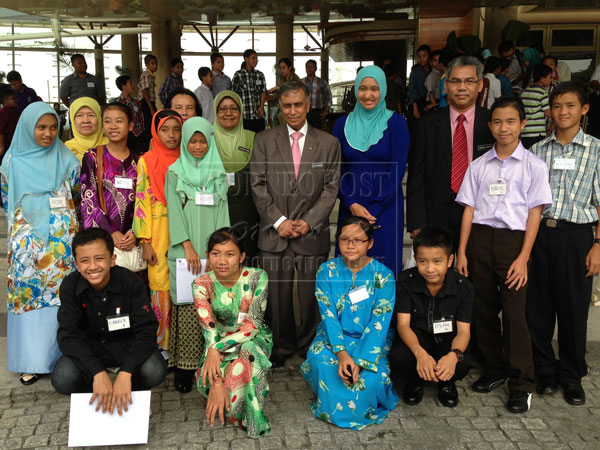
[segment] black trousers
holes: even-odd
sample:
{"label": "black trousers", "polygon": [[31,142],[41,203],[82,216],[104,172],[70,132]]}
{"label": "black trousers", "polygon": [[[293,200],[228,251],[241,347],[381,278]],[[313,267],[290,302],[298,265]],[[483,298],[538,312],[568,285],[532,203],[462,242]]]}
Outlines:
{"label": "black trousers", "polygon": [[[411,386],[422,384],[424,380],[419,377],[416,368],[417,361],[413,353],[404,343],[398,334],[396,335],[392,348],[389,354],[389,359],[391,367],[391,378],[398,387]],[[455,333],[446,333],[438,335],[430,334],[414,327],[412,331],[416,334],[420,344],[436,361],[445,355],[450,352]],[[454,382],[463,378],[469,373],[470,366],[464,361],[456,365],[455,373],[449,382],[441,382],[442,385]]]}
{"label": "black trousers", "polygon": [[[526,317],[527,285],[517,291],[514,286],[511,290],[505,283],[508,270],[521,251],[525,232],[473,224],[467,248],[468,269],[474,289],[473,342],[478,349],[477,354],[487,372],[500,377],[509,376],[509,389],[533,392],[535,383],[531,340]],[[501,310],[502,321],[498,318]]]}
{"label": "black trousers", "polygon": [[[150,145],[150,141],[152,137],[151,133],[152,119],[152,112],[145,99],[141,100],[143,119],[144,117],[144,130],[142,134],[136,139],[135,150],[140,155],[148,151]],[[156,106],[154,102],[153,106],[156,111]],[[135,149],[130,148],[131,151]]]}
{"label": "black trousers", "polygon": [[[527,301],[527,318],[532,338],[535,372],[537,376],[557,376],[561,384],[570,383],[578,383],[587,373],[587,366],[585,358],[587,325],[593,278],[584,276],[587,272],[585,259],[593,244],[593,234],[591,225],[582,227],[549,228],[542,223],[533,249]],[[559,362],[556,358],[551,344],[557,319],[558,320],[558,332]]]}
{"label": "black trousers", "polygon": [[243,119],[243,127],[248,130],[253,131],[256,133],[260,132],[265,130],[266,125],[264,117],[259,119]]}

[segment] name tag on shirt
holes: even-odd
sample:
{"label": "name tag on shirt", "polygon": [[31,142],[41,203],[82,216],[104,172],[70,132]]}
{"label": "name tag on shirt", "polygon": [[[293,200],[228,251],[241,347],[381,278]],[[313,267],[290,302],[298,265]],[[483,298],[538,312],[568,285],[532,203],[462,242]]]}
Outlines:
{"label": "name tag on shirt", "polygon": [[87,87],[89,88],[93,88],[95,87],[95,83],[93,82],[87,82]]}
{"label": "name tag on shirt", "polygon": [[324,167],[324,163],[313,163],[312,165],[312,169],[323,169]]}
{"label": "name tag on shirt", "polygon": [[554,160],[553,169],[560,170],[575,170],[575,158],[555,158]]}
{"label": "name tag on shirt", "polygon": [[115,182],[114,184],[116,188],[123,189],[127,189],[132,190],[133,188],[133,180],[132,178],[122,177],[115,177]]}
{"label": "name tag on shirt", "polygon": [[480,153],[484,153],[490,150],[493,146],[493,144],[479,144],[481,145],[477,145],[477,152]]}
{"label": "name tag on shirt", "polygon": [[237,149],[245,153],[250,153],[250,149],[246,148],[242,146],[238,146],[238,148]]}
{"label": "name tag on shirt", "polygon": [[365,300],[369,298],[369,295],[365,285],[355,288],[349,292],[349,296],[352,304],[355,304]]}
{"label": "name tag on shirt", "polygon": [[120,315],[118,316],[107,317],[108,328],[109,332],[116,331],[124,329],[130,329],[130,322],[129,315]]}
{"label": "name tag on shirt", "polygon": [[451,332],[453,331],[453,324],[452,320],[447,320],[441,319],[443,320],[433,321],[433,333],[435,334],[439,334]]}
{"label": "name tag on shirt", "polygon": [[237,323],[239,324],[243,323],[243,322],[246,318],[247,317],[247,313],[241,312],[238,314]]}
{"label": "name tag on shirt", "polygon": [[489,195],[491,196],[506,195],[507,190],[506,187],[506,183],[493,183],[489,185]]}
{"label": "name tag on shirt", "polygon": [[195,200],[195,204],[197,205],[212,206],[214,205],[214,199],[213,194],[209,194],[200,192],[196,192]]}
{"label": "name tag on shirt", "polygon": [[58,196],[52,197],[53,196],[49,197],[49,204],[51,209],[66,208],[67,206],[67,202],[65,197],[63,196]]}
{"label": "name tag on shirt", "polygon": [[228,186],[235,186],[235,173],[226,173],[227,177]]}

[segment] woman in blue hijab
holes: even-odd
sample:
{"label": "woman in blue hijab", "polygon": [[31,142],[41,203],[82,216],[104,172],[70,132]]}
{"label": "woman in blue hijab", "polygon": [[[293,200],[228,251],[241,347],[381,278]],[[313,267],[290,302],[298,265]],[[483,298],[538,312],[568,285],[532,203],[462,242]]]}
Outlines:
{"label": "woman in blue hijab", "polygon": [[79,196],[79,161],[57,137],[59,120],[55,111],[42,101],[28,106],[21,115],[10,147],[0,168],[2,204],[8,218],[8,247],[9,251],[8,288],[7,357],[8,369],[21,374],[20,381],[26,385],[34,383],[40,374],[50,373],[60,354],[56,338],[58,325],[57,314],[59,304],[58,289],[62,281],[74,268],[74,260],[71,250],[71,241],[79,226],[75,206]]}
{"label": "woman in blue hijab", "polygon": [[[334,127],[333,134],[341,143],[342,159],[339,197],[341,201],[339,206],[338,227],[351,215],[362,217],[374,225],[374,244],[368,254],[377,259],[391,270],[396,276],[402,269],[402,259],[404,228],[404,198],[402,188],[409,146],[409,131],[404,117],[386,109],[385,96],[387,91],[386,78],[383,70],[376,66],[367,66],[359,71],[354,87],[357,103],[353,112],[338,119]],[[339,255],[339,249],[335,252]]]}

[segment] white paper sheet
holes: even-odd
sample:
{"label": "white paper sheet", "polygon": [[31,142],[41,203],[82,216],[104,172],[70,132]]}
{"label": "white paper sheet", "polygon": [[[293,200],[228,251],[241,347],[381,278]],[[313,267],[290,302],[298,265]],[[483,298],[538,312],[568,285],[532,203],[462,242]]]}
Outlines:
{"label": "white paper sheet", "polygon": [[116,445],[143,444],[148,443],[149,418],[150,411],[151,391],[133,391],[132,396],[132,404],[128,406],[128,411],[119,416],[116,406],[112,415],[107,412],[103,414],[101,410],[96,412],[96,400],[93,405],[89,405],[91,393],[71,394],[68,447]]}
{"label": "white paper sheet", "polygon": [[192,286],[192,282],[199,276],[205,273],[205,268],[207,263],[207,259],[201,259],[201,272],[198,274],[194,274],[188,270],[188,265],[186,259],[176,259],[176,277],[177,299],[177,304],[186,303],[193,303]]}

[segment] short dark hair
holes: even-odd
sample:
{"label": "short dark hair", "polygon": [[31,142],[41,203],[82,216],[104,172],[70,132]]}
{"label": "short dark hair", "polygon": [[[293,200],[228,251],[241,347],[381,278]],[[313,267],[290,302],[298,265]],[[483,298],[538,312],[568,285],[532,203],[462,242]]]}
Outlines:
{"label": "short dark hair", "polygon": [[220,58],[224,59],[223,55],[221,53],[217,52],[213,52],[212,54],[211,52],[210,58],[211,64],[214,64],[218,58]]}
{"label": "short dark hair", "polygon": [[336,239],[339,239],[343,228],[349,225],[358,224],[362,229],[365,233],[368,239],[371,240],[373,239],[373,230],[374,232],[373,226],[368,220],[364,218],[359,216],[354,216],[349,216],[343,221],[336,234]]}
{"label": "short dark hair", "polygon": [[8,82],[17,81],[22,81],[22,78],[19,72],[15,70],[13,70],[9,72],[8,73],[6,77],[6,78]]}
{"label": "short dark hair", "polygon": [[207,242],[207,252],[211,252],[215,245],[220,244],[224,244],[230,241],[240,249],[240,254],[244,252],[243,243],[240,237],[236,231],[232,228],[228,227],[222,227],[211,234]]}
{"label": "short dark hair", "polygon": [[72,65],[76,59],[81,58],[85,60],[84,54],[76,53],[72,55],[70,59],[71,63]]}
{"label": "short dark hair", "polygon": [[502,54],[503,52],[507,52],[515,48],[513,42],[508,40],[505,40],[499,44],[498,49],[499,54]]}
{"label": "short dark hair", "polygon": [[455,56],[453,52],[447,47],[444,47],[441,51],[439,62],[440,63],[444,65],[444,67],[447,67],[450,62]]}
{"label": "short dark hair", "polygon": [[95,241],[104,241],[108,250],[112,256],[114,252],[114,245],[113,240],[110,234],[105,230],[101,228],[95,227],[91,227],[77,232],[73,238],[71,246],[73,255],[76,261],[76,251],[77,247],[83,246]]}
{"label": "short dark hair", "polygon": [[572,93],[576,94],[580,102],[581,106],[583,106],[589,103],[588,98],[588,92],[586,87],[582,83],[571,81],[563,82],[557,85],[551,92],[549,100],[551,105],[556,97],[568,93]]}
{"label": "short dark hair", "polygon": [[310,59],[306,61],[305,66],[309,64],[309,63],[313,63],[315,66],[316,67],[317,67],[317,63],[316,60],[312,59]]}
{"label": "short dark hair", "polygon": [[507,69],[510,65],[510,61],[503,58],[501,60],[501,70],[502,72]]}
{"label": "short dark hair", "polygon": [[502,67],[502,59],[498,57],[492,56],[490,56],[487,60],[484,66],[484,74],[491,73],[492,73],[497,69]]}
{"label": "short dark hair", "polygon": [[548,75],[552,74],[552,68],[544,64],[540,63],[535,66],[532,71],[533,82],[537,82],[541,80],[541,78],[547,77]]}
{"label": "short dark hair", "polygon": [[444,249],[445,253],[449,256],[452,252],[452,239],[450,233],[440,228],[430,227],[424,227],[415,237],[413,241],[413,251],[415,256],[419,247],[425,247],[429,248],[434,247],[440,247]]}
{"label": "short dark hair", "polygon": [[512,107],[518,111],[521,123],[526,117],[524,106],[521,100],[517,97],[513,95],[504,95],[497,98],[494,102],[490,109],[488,121],[491,122],[494,110],[499,108],[503,108]]}
{"label": "short dark hair", "polygon": [[149,61],[156,60],[157,62],[157,58],[155,55],[151,54],[147,54],[146,56],[145,54],[144,61],[145,65],[147,65],[151,62]]}
{"label": "short dark hair", "polygon": [[284,63],[289,67],[292,69],[294,68],[292,61],[288,58],[287,57],[284,57],[280,58],[277,64],[278,67],[282,62]]}
{"label": "short dark hair", "polygon": [[170,63],[172,68],[176,66],[176,65],[180,63],[183,64],[183,62],[181,58],[179,57],[175,57],[171,59]]}
{"label": "short dark hair", "polygon": [[164,105],[164,109],[171,109],[171,105],[173,98],[177,95],[186,95],[191,97],[194,101],[196,113],[197,118],[202,116],[202,110],[198,99],[194,93],[190,90],[181,86],[178,86],[170,92],[168,96]]}
{"label": "short dark hair", "polygon": [[253,49],[246,49],[243,54],[243,57],[244,59],[250,57],[252,55],[258,53]]}
{"label": "short dark hair", "polygon": [[282,98],[287,92],[292,91],[302,90],[306,96],[307,99],[309,99],[308,89],[304,83],[295,80],[291,80],[284,83],[280,86],[279,91],[279,99],[281,100]]}
{"label": "short dark hair", "polygon": [[429,45],[425,44],[418,46],[416,53],[418,54],[421,51],[426,51],[430,56],[431,54],[431,49]]}
{"label": "short dark hair", "polygon": [[558,58],[552,55],[546,55],[542,58],[542,62],[547,59],[552,59],[557,66],[558,62]]}
{"label": "short dark hair", "polygon": [[132,114],[130,108],[126,105],[122,103],[114,101],[109,103],[102,106],[101,113],[101,117],[103,117],[105,112],[110,109],[117,109],[121,111],[127,116],[128,122],[132,122],[133,120]]}
{"label": "short dark hair", "polygon": [[5,89],[2,91],[0,91],[1,100],[2,104],[9,98],[13,97],[16,98],[16,94],[13,90],[9,88],[10,89]]}
{"label": "short dark hair", "polygon": [[442,51],[438,49],[439,50],[432,51],[430,55],[430,58],[432,58],[436,56],[440,56],[442,53]]}
{"label": "short dark hair", "polygon": [[127,82],[131,80],[130,76],[128,75],[122,75],[116,78],[116,85],[118,89],[122,91],[123,86],[127,84]]}
{"label": "short dark hair", "polygon": [[212,71],[210,68],[206,67],[202,67],[198,69],[198,77],[201,81],[203,77],[204,77],[213,72]]}

